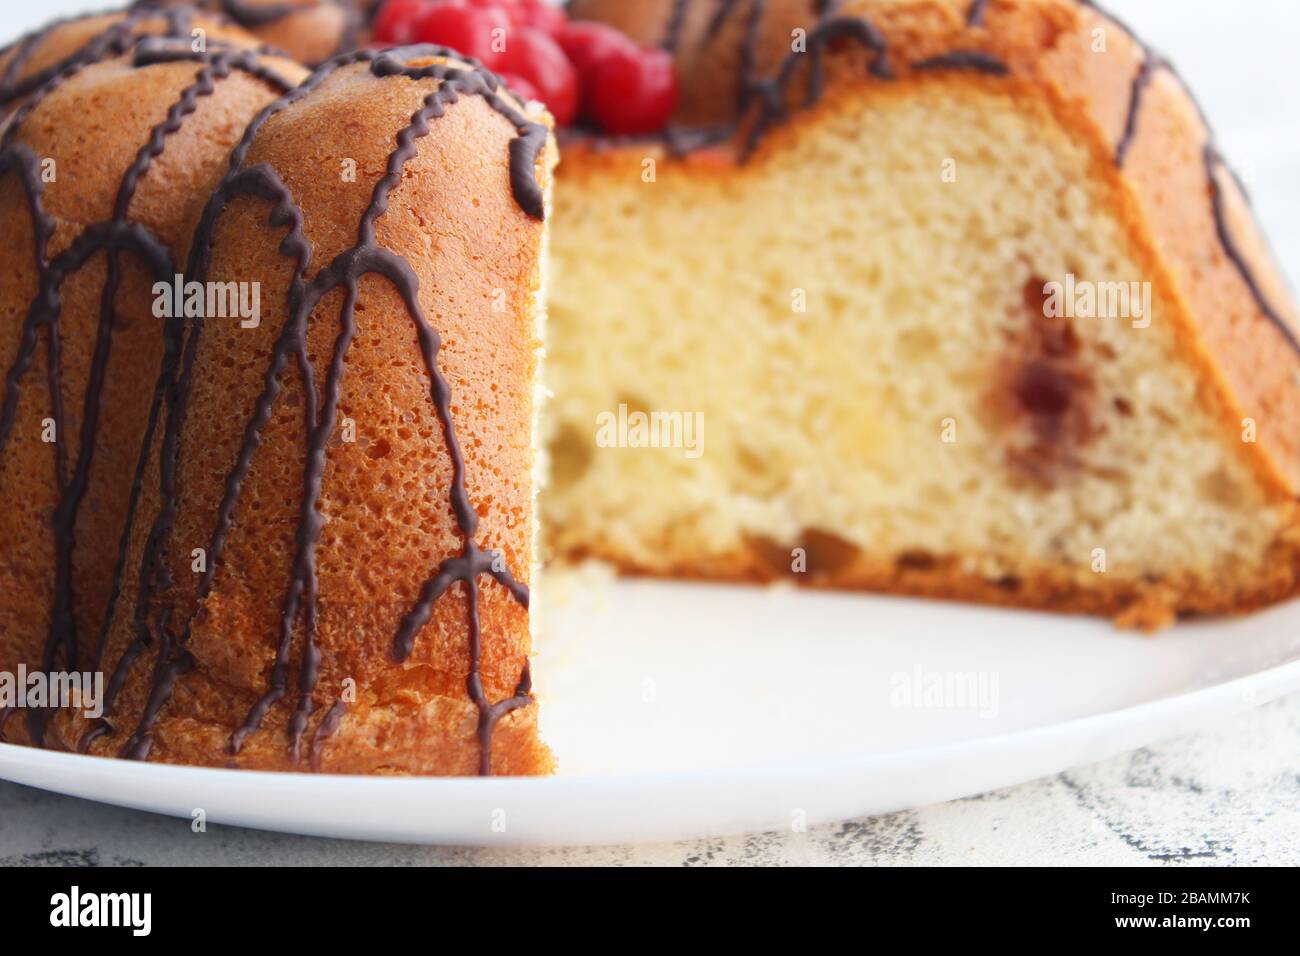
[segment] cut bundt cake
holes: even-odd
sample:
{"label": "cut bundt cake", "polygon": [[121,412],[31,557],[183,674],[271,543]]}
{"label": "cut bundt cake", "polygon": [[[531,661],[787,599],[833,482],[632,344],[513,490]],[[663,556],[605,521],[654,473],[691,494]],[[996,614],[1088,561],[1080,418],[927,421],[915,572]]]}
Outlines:
{"label": "cut bundt cake", "polygon": [[1241,611],[1296,591],[1300,395],[1295,310],[1234,179],[1220,159],[1205,121],[1171,68],[1105,13],[1073,0],[889,0],[624,3],[580,0],[574,15],[598,18],[674,51],[682,87],[677,123],[662,136],[631,142],[578,134],[567,139],[557,196],[548,373],[553,478],[543,501],[547,542],[557,556],[595,556],[634,572],[881,590],[1114,615],[1151,627],[1177,613]]}
{"label": "cut bundt cake", "polygon": [[374,773],[539,773],[550,768],[550,755],[538,740],[529,677],[528,587],[534,548],[533,469],[545,192],[555,158],[548,128],[485,73],[427,47],[335,59],[253,121],[198,224],[185,278],[208,287],[260,289],[260,321],[187,316],[182,337],[168,341],[165,412],[142,461],[140,495],[125,543],[121,591],[98,652],[109,678],[109,710],[102,721],[71,714],[57,729],[65,747],[189,764]]}
{"label": "cut bundt cake", "polygon": [[[0,711],[0,737],[95,754],[211,766],[363,773],[532,774],[551,770],[531,691],[529,607],[537,534],[535,458],[550,459],[541,512],[549,557],[604,560],[629,573],[885,591],[1109,615],[1149,628],[1183,614],[1240,612],[1294,595],[1300,575],[1300,327],[1290,294],[1198,107],[1167,63],[1093,3],[1061,0],[574,0],[572,25],[534,0],[389,6],[324,0],[204,0],[200,12],[154,0],[123,14],[70,20],[0,52],[0,264],[9,278],[0,289],[0,490],[0,669],[95,670],[107,675],[106,712]],[[262,43],[314,62],[369,37],[381,43],[448,30],[489,65],[433,45],[344,51],[309,75]],[[553,116],[531,99],[550,100],[568,124],[552,213]],[[539,361],[547,340],[546,415]]]}
{"label": "cut bundt cake", "polygon": [[[5,375],[0,420],[0,484],[8,501],[0,517],[0,667],[12,674],[20,664],[45,671],[97,670],[99,644],[127,571],[121,563],[121,542],[136,510],[141,449],[155,432],[161,400],[160,371],[168,361],[169,345],[155,307],[154,284],[175,281],[207,195],[224,172],[226,157],[255,112],[296,85],[306,72],[293,62],[231,48],[196,54],[188,39],[146,37],[122,55],[94,63],[75,57],[25,99],[0,132],[0,266],[7,278],[0,288],[0,363]],[[0,713],[0,728],[10,739],[41,738],[49,713],[31,709],[22,722]],[[95,57],[109,46],[92,42],[83,57]]]}

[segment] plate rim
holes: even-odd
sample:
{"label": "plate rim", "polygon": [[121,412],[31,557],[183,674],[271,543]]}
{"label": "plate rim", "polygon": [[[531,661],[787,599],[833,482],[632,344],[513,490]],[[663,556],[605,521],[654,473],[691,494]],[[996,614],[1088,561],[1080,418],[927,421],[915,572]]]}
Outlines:
{"label": "plate rim", "polygon": [[[407,777],[244,770],[129,761],[0,743],[0,779],[77,798],[180,818],[192,814],[164,808],[165,798],[146,803],[142,785],[160,779],[175,786],[214,784],[229,794],[241,789],[238,782],[302,796],[326,785],[394,798],[442,796],[496,800],[553,797],[576,788],[605,799],[676,791],[703,795],[724,785],[771,785],[776,781],[861,780],[873,772],[895,772],[959,759],[969,761],[984,754],[1026,752],[1055,737],[1063,742],[1110,733],[1120,740],[1099,747],[1082,764],[1099,761],[1198,727],[1213,716],[1242,713],[1300,691],[1300,657],[1266,669],[1193,690],[1094,714],[998,734],[904,749],[726,767],[607,774],[589,773],[543,777]],[[238,813],[233,816],[205,810],[209,822],[268,831],[347,839],[474,846],[595,845],[752,833],[772,826],[709,824],[701,819],[684,828],[690,836],[658,824],[641,833],[619,820],[612,826],[605,822],[586,839],[570,822],[550,834],[536,827],[497,834],[393,830],[374,820],[325,825],[279,818],[259,824]],[[1078,765],[1062,748],[1044,761],[1040,756],[1032,773],[986,771],[992,785],[928,788],[930,799],[873,805],[860,813],[814,812],[807,816],[807,826],[897,811],[924,804],[963,798],[1055,774]],[[91,794],[87,790],[106,778],[134,787],[134,798]]]}

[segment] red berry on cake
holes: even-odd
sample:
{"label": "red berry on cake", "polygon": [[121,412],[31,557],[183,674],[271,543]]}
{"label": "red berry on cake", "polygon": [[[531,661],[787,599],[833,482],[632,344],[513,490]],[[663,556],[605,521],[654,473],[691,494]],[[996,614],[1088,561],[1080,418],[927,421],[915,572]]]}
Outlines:
{"label": "red berry on cake", "polygon": [[510,19],[501,7],[484,5],[472,6],[461,0],[442,0],[429,6],[418,22],[418,41],[445,46],[478,60],[491,69],[497,64],[513,30]]}
{"label": "red berry on cake", "polygon": [[513,93],[524,101],[541,100],[541,96],[535,86],[529,81],[523,77],[512,73],[502,73],[501,78],[509,89]]}
{"label": "red berry on cake", "polygon": [[584,85],[589,84],[595,69],[616,53],[637,53],[638,47],[626,34],[606,24],[592,21],[574,21],[567,24],[558,34],[557,40],[578,71]]}
{"label": "red berry on cake", "polygon": [[606,58],[595,70],[587,89],[591,113],[604,131],[616,135],[643,135],[659,131],[666,127],[677,105],[678,95],[677,77],[672,57],[665,51],[654,47],[630,52],[618,51]]}
{"label": "red berry on cake", "polygon": [[501,72],[515,75],[526,80],[535,88],[538,97],[548,108],[558,125],[568,125],[576,118],[579,99],[579,80],[577,72],[559,45],[544,32],[530,28],[516,28],[510,32],[505,49],[493,66]]}
{"label": "red berry on cake", "polygon": [[508,10],[513,20],[519,25],[535,28],[555,38],[568,25],[569,19],[564,9],[541,0],[520,0],[508,6]]}
{"label": "red berry on cake", "polygon": [[388,0],[380,11],[375,20],[373,28],[374,39],[378,44],[386,46],[400,46],[417,42],[417,34],[421,19],[429,7],[429,0]]}

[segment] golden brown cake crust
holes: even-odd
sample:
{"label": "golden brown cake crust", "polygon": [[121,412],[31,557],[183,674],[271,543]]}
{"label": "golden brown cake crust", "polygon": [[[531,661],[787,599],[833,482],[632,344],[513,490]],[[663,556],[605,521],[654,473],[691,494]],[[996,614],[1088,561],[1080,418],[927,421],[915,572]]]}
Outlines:
{"label": "golden brown cake crust", "polygon": [[[0,415],[0,484],[15,502],[0,517],[0,666],[94,668],[100,625],[112,601],[117,555],[162,354],[158,320],[152,312],[152,283],[182,261],[206,194],[223,173],[226,157],[251,116],[306,75],[296,63],[232,49],[191,57],[189,43],[159,46],[179,56],[137,65],[139,51],[71,71],[30,96],[6,124],[0,146],[8,173],[0,183],[5,271],[21,278],[0,288],[0,359],[8,375],[25,353],[29,367],[6,386],[4,415]],[[55,582],[61,560],[75,574],[61,632],[78,635],[76,642],[50,640],[57,593],[70,593]],[[75,536],[58,530],[61,510],[76,498],[81,487]],[[9,739],[25,739],[29,722],[10,718],[5,729]],[[193,106],[173,127],[171,112],[183,101]],[[92,387],[95,367],[103,374],[99,390]],[[161,148],[145,155],[140,148],[151,141]],[[23,178],[34,170],[51,176]]]}
{"label": "golden brown cake crust", "polygon": [[[882,42],[883,58],[865,42],[841,44],[826,53],[825,94],[815,106],[803,109],[808,72],[800,65],[783,93],[790,121],[768,130],[747,164],[736,167],[736,156],[762,107],[752,102],[739,118],[735,111],[747,54],[755,77],[772,77],[789,58],[792,30],[812,30],[824,5],[812,0],[717,4],[696,0],[625,5],[612,0],[577,0],[575,16],[607,20],[644,42],[664,42],[675,49],[684,92],[679,118],[685,124],[739,124],[735,135],[718,147],[680,158],[702,182],[714,175],[735,187],[794,136],[811,135],[822,113],[842,109],[886,83],[895,90],[915,81],[989,85],[1047,101],[1060,124],[1093,152],[1095,174],[1113,196],[1113,210],[1131,236],[1144,272],[1161,291],[1181,346],[1205,385],[1199,398],[1223,423],[1224,444],[1251,464],[1270,500],[1289,517],[1267,573],[1249,586],[1206,587],[1171,581],[1148,587],[1116,583],[1100,575],[1072,576],[1042,568],[999,586],[964,568],[956,558],[937,559],[921,568],[858,557],[814,578],[823,586],[890,591],[1111,615],[1146,626],[1166,622],[1176,613],[1242,612],[1295,594],[1300,586],[1300,534],[1296,533],[1295,497],[1300,490],[1300,327],[1291,297],[1236,181],[1214,150],[1212,136],[1191,96],[1170,68],[1110,16],[1080,0],[848,0],[833,7],[835,18],[863,18]],[[704,563],[694,555],[665,553],[659,562],[635,562],[596,541],[588,552],[635,572],[767,581],[789,573],[771,565],[770,543]],[[585,180],[640,161],[648,146],[623,147],[579,140],[566,145],[565,186],[581,191]],[[1254,424],[1258,441],[1242,441],[1243,429]],[[871,75],[883,63],[893,79]]]}
{"label": "golden brown cake crust", "polygon": [[94,62],[125,52],[137,37],[166,36],[189,42],[194,39],[194,31],[201,31],[203,38],[215,45],[226,44],[246,48],[256,47],[261,41],[224,18],[185,7],[178,7],[169,11],[145,9],[71,17],[26,35],[0,51],[0,113],[12,110],[41,85],[51,79],[62,69],[77,62]]}
{"label": "golden brown cake crust", "polygon": [[[365,55],[368,59],[324,71],[251,131],[245,155],[210,204],[191,272],[215,282],[252,282],[261,287],[263,323],[253,330],[218,319],[187,335],[177,422],[175,456],[156,440],[125,564],[148,568],[152,552],[170,571],[171,587],[152,591],[129,576],[107,635],[103,661],[123,679],[107,735],[82,717],[63,718],[55,728],[60,745],[184,764],[347,773],[532,774],[550,771],[553,759],[536,734],[536,707],[528,693],[529,636],[526,591],[532,554],[532,393],[539,342],[532,322],[539,289],[542,223],[512,189],[511,147],[523,130],[469,88],[439,99],[440,79],[396,72],[462,63]],[[400,654],[395,640],[442,570],[453,576],[467,536],[483,560],[473,604],[457,578]],[[303,518],[310,447],[319,450],[319,538],[304,559]],[[298,347],[292,344],[295,260],[321,296]],[[544,128],[536,125],[543,149],[529,172],[545,189],[555,157]],[[450,433],[428,372],[430,356],[448,392]],[[334,428],[304,433],[304,408],[321,417],[334,407]],[[463,483],[476,531],[456,508],[457,485]],[[274,393],[266,392],[273,354],[284,359]],[[211,557],[211,576],[191,564],[196,547]],[[137,611],[143,607],[153,639],[141,644]],[[470,689],[478,685],[492,715],[487,725]],[[464,475],[458,479],[449,434],[463,453]],[[159,482],[175,460],[173,495]],[[406,276],[420,313],[402,300]],[[341,316],[350,288],[356,289],[350,320]],[[425,353],[424,324],[441,345]],[[471,648],[471,621],[478,621],[481,648]],[[150,535],[161,526],[161,551],[151,552]],[[332,372],[335,350],[347,347],[342,365]],[[364,224],[379,210],[371,243]],[[306,685],[316,704],[300,711]],[[303,362],[316,381],[308,392]]]}
{"label": "golden brown cake crust", "polygon": [[262,42],[283,51],[307,65],[315,66],[335,55],[358,48],[364,39],[362,31],[371,6],[362,0],[142,0],[137,6],[171,8],[190,6],[250,32]]}

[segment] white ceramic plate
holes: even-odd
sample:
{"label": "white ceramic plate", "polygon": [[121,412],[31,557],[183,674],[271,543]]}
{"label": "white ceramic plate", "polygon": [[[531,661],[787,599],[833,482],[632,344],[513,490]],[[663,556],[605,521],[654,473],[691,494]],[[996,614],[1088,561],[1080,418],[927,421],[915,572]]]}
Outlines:
{"label": "white ceramic plate", "polygon": [[912,807],[994,789],[1091,762],[1215,721],[1300,688],[1300,601],[1243,619],[1183,625],[1154,639],[1116,630],[1106,622],[887,598],[654,582],[613,582],[589,573],[544,581],[536,678],[543,697],[544,730],[564,768],[551,779],[403,779],[271,774],[137,764],[0,745],[0,777],[50,790],[183,817],[201,808],[209,822],[339,837],[454,844],[591,843],[678,839],[808,825]]}

